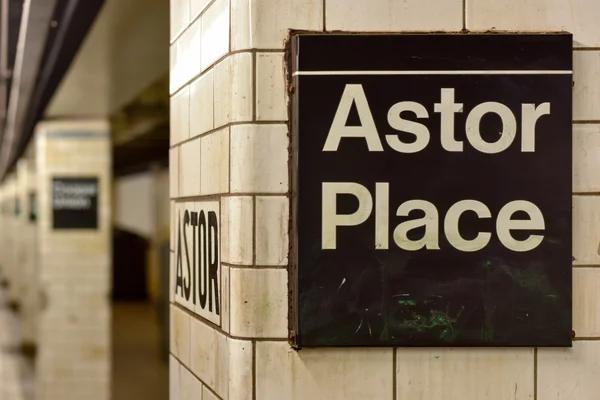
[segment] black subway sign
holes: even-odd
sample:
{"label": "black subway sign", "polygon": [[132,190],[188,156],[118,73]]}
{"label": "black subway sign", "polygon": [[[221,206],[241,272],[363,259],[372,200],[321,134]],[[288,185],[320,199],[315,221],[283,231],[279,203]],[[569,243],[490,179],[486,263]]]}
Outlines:
{"label": "black subway sign", "polygon": [[324,35],[302,34],[292,38],[293,118],[294,245],[292,339],[299,346],[571,346],[571,225],[572,37],[568,34],[478,34]]}
{"label": "black subway sign", "polygon": [[98,224],[99,204],[98,200],[99,192],[99,182],[97,177],[55,177],[52,181],[52,199],[53,229],[98,229]]}
{"label": "black subway sign", "polygon": [[177,203],[176,251],[173,267],[173,278],[172,287],[175,302],[217,325],[221,325],[220,256],[220,239],[219,202],[209,202],[185,203]]}

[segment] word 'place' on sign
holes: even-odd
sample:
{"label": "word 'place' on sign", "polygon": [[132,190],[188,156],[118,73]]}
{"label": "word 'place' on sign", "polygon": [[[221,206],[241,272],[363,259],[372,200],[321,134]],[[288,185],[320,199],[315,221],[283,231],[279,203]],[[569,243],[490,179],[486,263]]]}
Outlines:
{"label": "word 'place' on sign", "polygon": [[293,248],[291,340],[298,346],[570,346],[572,329],[571,268],[571,226],[572,36],[568,34],[441,34],[353,35],[304,33],[292,36],[291,69],[293,81],[292,112],[294,237]]}

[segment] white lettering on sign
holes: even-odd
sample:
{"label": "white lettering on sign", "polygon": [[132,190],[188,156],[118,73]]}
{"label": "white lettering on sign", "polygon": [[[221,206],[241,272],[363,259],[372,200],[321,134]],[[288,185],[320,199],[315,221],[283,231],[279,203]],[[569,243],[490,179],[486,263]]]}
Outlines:
{"label": "white lettering on sign", "polygon": [[[362,85],[358,84],[347,84],[343,93],[322,151],[337,151],[342,138],[364,138],[368,151],[384,151],[382,143]],[[499,153],[509,148],[515,140],[518,122],[514,114],[506,105],[496,102],[484,102],[474,107],[466,116],[465,129],[468,142],[475,149],[483,153],[492,154]],[[413,143],[403,143],[397,135],[386,135],[386,142],[394,150],[401,153],[415,153],[423,150],[430,143],[430,132],[425,125],[402,118],[401,114],[407,112],[414,114],[419,119],[428,119],[429,115],[426,108],[418,102],[403,101],[393,105],[388,112],[388,123],[393,129],[415,135],[416,139]],[[463,152],[463,142],[455,140],[455,114],[464,112],[463,103],[454,103],[455,88],[441,88],[441,103],[434,103],[434,111],[440,114],[440,140],[443,148],[450,152]],[[538,120],[545,115],[550,115],[550,103],[546,102],[538,105],[522,103],[521,152],[535,152],[535,129]],[[498,139],[494,142],[487,142],[481,137],[480,126],[482,118],[489,114],[498,116],[502,122],[502,131],[498,132]],[[361,126],[345,126],[354,103],[361,122]]]}
{"label": "white lettering on sign", "polygon": [[56,210],[84,210],[89,209],[92,205],[91,198],[97,195],[98,188],[96,183],[69,183],[56,180],[53,185],[53,208]]}
{"label": "white lettering on sign", "polygon": [[55,197],[53,206],[55,210],[68,209],[75,209],[82,210],[87,209],[91,207],[91,201],[89,198],[77,197],[73,198],[69,197]]}
{"label": "white lettering on sign", "polygon": [[177,234],[174,285],[175,302],[180,304],[204,318],[220,326],[221,321],[220,262],[220,237],[219,202],[202,202],[198,203],[183,203],[178,211],[177,222]]}
{"label": "white lettering on sign", "polygon": [[[477,105],[470,110],[465,110],[464,104],[455,102],[455,88],[440,88],[440,102],[433,105],[434,112],[439,114],[440,124],[439,141],[447,152],[464,152],[464,143],[455,138],[456,114],[465,114],[464,127],[467,141],[473,149],[486,154],[496,154],[507,150],[515,141],[519,125],[517,118],[511,109],[503,103],[489,101]],[[352,182],[322,182],[322,249],[337,249],[337,227],[359,226],[365,222],[375,213],[374,247],[383,250],[389,249],[390,214],[389,203],[389,183],[375,182],[375,198],[364,185]],[[364,139],[367,152],[385,151],[364,90],[361,84],[346,84],[323,147],[324,152],[337,152],[342,139],[355,138]],[[407,220],[397,225],[392,233],[395,245],[406,251],[429,250],[440,250],[439,240],[440,218],[437,207],[427,200],[415,199],[402,203],[397,209],[395,215],[399,217],[408,217],[412,211],[419,210],[424,213],[423,217]],[[524,200],[509,201],[496,216],[496,236],[507,249],[517,252],[531,251],[542,243],[544,236],[540,234],[531,234],[524,240],[516,240],[510,232],[520,230],[545,230],[545,221],[541,211],[534,203]],[[427,120],[430,116],[425,106],[415,101],[401,101],[391,106],[387,114],[387,122],[394,130],[414,135],[415,140],[409,143],[403,142],[398,135],[392,134],[385,135],[385,141],[392,150],[401,153],[417,153],[425,149],[431,141],[431,133],[425,124],[406,119],[402,116],[408,113],[420,120]],[[476,237],[467,239],[460,233],[459,222],[464,213],[473,213],[480,219],[493,218],[491,211],[484,203],[474,199],[466,199],[456,203],[449,208],[443,220],[443,233],[452,247],[462,252],[474,252],[486,248],[492,237],[492,232],[478,232]],[[539,119],[550,114],[550,102],[545,102],[538,105],[525,103],[521,105],[520,133],[521,137],[520,152],[535,152],[536,126]],[[481,120],[487,115],[495,115],[502,122],[496,141],[484,141],[481,130]],[[358,208],[350,214],[340,214],[336,208],[339,195],[350,195],[358,200]],[[360,120],[360,126],[346,126],[353,105],[355,106]],[[425,228],[424,236],[417,240],[409,238],[409,232],[417,228]],[[518,212],[524,212],[530,218],[514,220],[513,215]]]}
{"label": "white lettering on sign", "polygon": [[[322,249],[337,249],[337,228],[343,226],[357,226],[365,222],[372,215],[374,201],[368,189],[358,183],[346,182],[324,182],[322,186],[322,202],[323,206],[322,221]],[[404,202],[397,208],[396,216],[408,217],[413,210],[422,210],[425,216],[400,223],[395,229],[393,235],[395,244],[400,248],[407,251],[416,251],[424,248],[430,250],[440,250],[439,241],[439,212],[435,205],[426,200],[417,199]],[[543,215],[537,206],[529,201],[517,200],[508,203],[500,211],[496,220],[496,232],[501,243],[507,248],[516,252],[531,251],[541,244],[544,236],[531,234],[524,240],[516,240],[510,233],[514,230],[544,230],[545,226]],[[465,239],[459,229],[459,219],[467,212],[475,213],[479,219],[493,218],[491,212],[487,206],[480,201],[468,199],[457,202],[446,213],[443,224],[445,237],[455,249],[465,252],[474,252],[482,249],[490,242],[491,232],[480,232],[474,239]],[[388,249],[389,225],[389,183],[377,183],[375,205],[375,249]],[[337,200],[339,195],[353,195],[358,201],[358,209],[350,214],[339,214],[337,210]],[[408,232],[419,227],[425,227],[425,234],[421,239],[415,240],[408,238]],[[512,220],[512,215],[519,211],[525,212],[529,216],[529,220]]]}

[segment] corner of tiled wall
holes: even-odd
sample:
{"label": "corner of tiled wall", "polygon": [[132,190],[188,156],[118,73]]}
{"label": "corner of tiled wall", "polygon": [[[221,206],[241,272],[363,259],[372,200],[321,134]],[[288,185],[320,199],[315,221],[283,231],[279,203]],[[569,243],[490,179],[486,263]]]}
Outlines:
{"label": "corner of tiled wall", "polygon": [[[412,0],[400,1],[374,0],[340,0],[171,0],[171,145],[170,156],[172,228],[171,233],[172,280],[175,280],[180,216],[187,210],[201,210],[206,203],[218,203],[221,234],[220,286],[222,303],[220,320],[210,320],[179,295],[171,298],[171,400],[187,399],[202,390],[205,399],[400,399],[524,399],[541,400],[592,399],[599,390],[600,326],[597,309],[600,282],[599,229],[600,177],[595,172],[600,165],[600,72],[600,26],[596,21],[600,3],[589,0]],[[538,31],[563,30],[574,32],[574,145],[573,186],[574,327],[576,339],[573,349],[305,349],[297,353],[287,342],[287,275],[289,238],[288,125],[284,46],[290,29],[322,31],[457,31],[465,28],[475,31],[500,30]]]}
{"label": "corner of tiled wall", "polygon": [[[107,121],[58,120],[38,123],[35,138],[36,152],[38,203],[37,239],[38,259],[38,291],[35,296],[40,299],[37,338],[39,350],[36,357],[36,400],[50,400],[77,398],[96,400],[106,400],[110,398],[111,354],[111,306],[110,302],[111,270],[111,170],[111,144],[109,127]],[[83,177],[98,177],[98,229],[67,231],[53,229],[52,204],[52,179],[58,177]]]}

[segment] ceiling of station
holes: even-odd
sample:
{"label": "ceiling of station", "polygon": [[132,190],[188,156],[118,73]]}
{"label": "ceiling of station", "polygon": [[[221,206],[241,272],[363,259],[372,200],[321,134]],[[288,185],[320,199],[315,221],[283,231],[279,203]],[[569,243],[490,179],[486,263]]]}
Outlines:
{"label": "ceiling of station", "polygon": [[117,114],[126,106],[130,106],[144,90],[162,80],[168,75],[169,57],[169,0],[107,0],[105,5],[61,84],[56,92],[45,113],[45,118],[101,117],[105,118]]}

